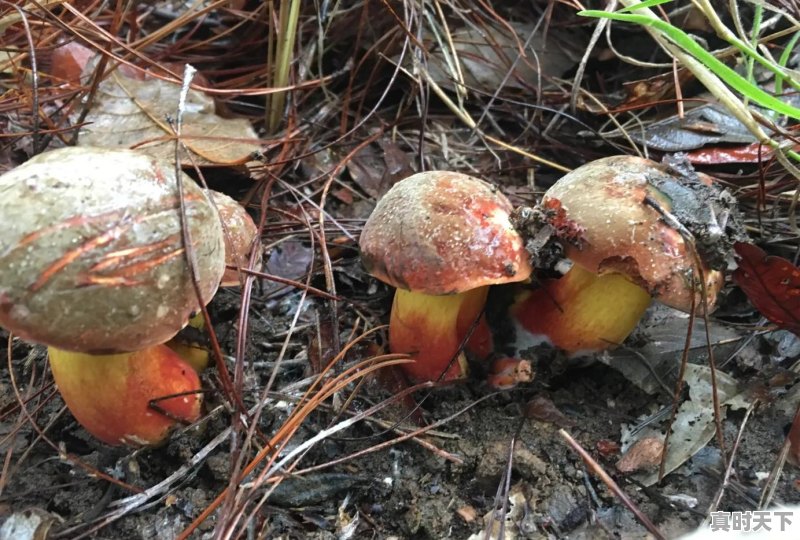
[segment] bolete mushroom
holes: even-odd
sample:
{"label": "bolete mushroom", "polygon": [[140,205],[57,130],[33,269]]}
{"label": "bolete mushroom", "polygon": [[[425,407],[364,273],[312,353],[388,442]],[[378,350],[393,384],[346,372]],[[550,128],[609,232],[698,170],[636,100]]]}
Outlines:
{"label": "bolete mushroom", "polygon": [[260,266],[261,258],[261,244],[256,224],[243,206],[228,195],[209,189],[208,193],[212,199],[219,213],[223,228],[225,241],[225,252],[226,268],[220,286],[225,287],[235,287],[241,285],[240,268],[247,268],[250,253],[252,249],[256,249],[256,267]]}
{"label": "bolete mushroom", "polygon": [[[225,249],[225,269],[220,286],[227,288],[241,286],[242,280],[241,268],[247,268],[251,250],[255,250],[255,268],[260,268],[262,257],[261,243],[256,225],[244,207],[228,195],[212,190],[205,191],[212,200],[219,215],[223,230]],[[190,319],[187,328],[192,332],[184,332],[167,342],[167,346],[177,353],[199,373],[206,368],[210,360],[210,350],[191,335],[202,336],[206,330],[206,322],[202,313],[198,313]]]}
{"label": "bolete mushroom", "polygon": [[[563,247],[572,266],[561,279],[544,280],[541,287],[524,293],[511,309],[520,329],[533,343],[545,341],[571,354],[599,351],[621,343],[635,327],[652,299],[685,312],[691,311],[693,305],[701,313],[703,289],[708,310],[712,310],[724,281],[723,274],[734,238],[741,233],[736,219],[735,201],[731,195],[712,184],[709,177],[695,173],[690,167],[671,166],[636,157],[615,156],[591,162],[574,170],[555,183],[545,194],[537,210],[517,213],[521,221],[536,215],[538,233],[546,226]],[[696,256],[684,238],[687,231],[694,236]],[[517,223],[528,230],[531,223]]]}
{"label": "bolete mushroom", "polygon": [[[412,382],[459,378],[464,372],[464,355],[458,353],[462,342],[481,315],[490,285],[526,280],[532,271],[521,237],[508,220],[512,207],[508,199],[493,186],[481,180],[459,173],[443,171],[430,171],[413,175],[395,184],[378,203],[364,227],[360,240],[363,265],[372,275],[396,288],[389,326],[389,344],[392,352],[410,354],[415,361],[403,367]],[[476,329],[479,333],[477,348],[484,354],[490,335],[483,319]]]}
{"label": "bolete mushroom", "polygon": [[[199,305],[187,263],[182,231],[179,192],[173,166],[134,151],[91,148],[66,148],[43,153],[0,177],[0,219],[4,233],[0,238],[0,324],[23,339],[47,345],[54,379],[70,411],[87,430],[108,444],[154,444],[162,441],[177,419],[193,421],[200,415],[199,379],[193,369],[163,344],[178,332]],[[210,301],[224,272],[224,242],[219,217],[205,194],[190,178],[184,176],[183,187],[186,227],[191,239],[196,279],[203,303]]]}

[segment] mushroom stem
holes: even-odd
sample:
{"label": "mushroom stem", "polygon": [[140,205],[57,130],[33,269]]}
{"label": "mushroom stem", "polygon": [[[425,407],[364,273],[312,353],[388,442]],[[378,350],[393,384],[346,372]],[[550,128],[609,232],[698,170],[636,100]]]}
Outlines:
{"label": "mushroom stem", "polygon": [[533,344],[549,343],[571,355],[578,355],[600,351],[621,344],[633,330],[651,302],[649,293],[619,273],[609,273],[598,276],[576,264],[560,279],[546,280],[539,289],[525,292],[510,309],[521,330]]}
{"label": "mushroom stem", "polygon": [[[459,351],[462,342],[483,309],[488,291],[488,285],[452,295],[431,295],[399,289],[396,292],[391,314],[389,334],[391,352],[410,354],[417,361],[403,366],[405,372],[412,381],[449,380],[465,377],[467,371],[465,355]],[[483,318],[478,323],[469,341],[470,345],[479,356],[487,347],[491,348],[491,336]]]}
{"label": "mushroom stem", "polygon": [[157,345],[136,352],[104,355],[94,355],[72,352],[50,347],[48,351],[53,377],[67,406],[79,423],[95,437],[110,445],[128,444],[137,446],[158,444],[164,441],[177,422],[193,422],[199,418],[202,400],[199,378],[193,368],[165,345]]}
{"label": "mushroom stem", "polygon": [[207,347],[202,346],[190,339],[185,339],[183,335],[188,331],[204,334],[206,331],[206,320],[201,311],[190,318],[186,327],[176,336],[167,342],[165,344],[191,366],[199,375],[207,368],[210,361],[210,353]]}

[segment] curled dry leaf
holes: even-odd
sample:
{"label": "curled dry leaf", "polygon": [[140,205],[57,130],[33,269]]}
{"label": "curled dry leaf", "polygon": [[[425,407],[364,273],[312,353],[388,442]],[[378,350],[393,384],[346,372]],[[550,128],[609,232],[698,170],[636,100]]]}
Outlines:
{"label": "curled dry leaf", "polygon": [[739,266],[733,274],[733,280],[742,289],[759,312],[772,322],[800,336],[800,269],[785,258],[769,256],[760,248],[752,244],[740,242],[733,247],[740,258],[738,262]]}
{"label": "curled dry leaf", "polygon": [[[97,91],[85,120],[86,124],[79,132],[78,146],[136,149],[157,158],[169,160],[174,156],[174,127],[168,119],[176,117],[181,85],[128,67],[120,67],[108,73],[98,86]],[[248,120],[224,118],[216,114],[214,99],[201,91],[190,89],[187,95],[183,117],[181,139],[185,146],[181,154],[182,164],[195,163],[201,165],[230,165],[243,164],[251,159],[251,155],[259,150],[258,137]],[[89,57],[84,48],[73,44],[54,54],[53,65],[58,67],[56,75],[74,83],[75,70],[82,67],[80,81],[87,81],[97,66],[97,56]],[[182,67],[169,66],[182,75]],[[190,161],[186,148],[192,155]]]}
{"label": "curled dry leaf", "polygon": [[542,422],[551,423],[563,427],[569,427],[575,425],[575,422],[568,417],[558,409],[554,403],[548,398],[544,396],[537,396],[527,403],[525,412],[525,416]]}
{"label": "curled dry leaf", "polygon": [[646,145],[651,148],[666,152],[678,152],[696,149],[708,144],[730,143],[747,144],[755,142],[754,137],[741,122],[730,114],[725,108],[718,104],[712,103],[689,110],[683,117],[675,116],[650,124],[643,133],[636,130],[631,130],[630,135],[635,141]]}
{"label": "curled dry leaf", "polygon": [[620,472],[625,473],[649,470],[659,465],[664,446],[663,440],[658,437],[651,436],[640,439],[629,448],[616,464],[616,467]]}

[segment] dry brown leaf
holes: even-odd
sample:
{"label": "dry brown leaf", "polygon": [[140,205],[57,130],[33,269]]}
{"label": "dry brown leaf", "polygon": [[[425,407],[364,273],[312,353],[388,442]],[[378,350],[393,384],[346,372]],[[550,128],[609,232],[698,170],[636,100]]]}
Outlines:
{"label": "dry brown leaf", "polygon": [[[710,367],[702,365],[687,364],[685,375],[685,382],[689,387],[689,399],[682,403],[674,420],[665,462],[665,474],[672,472],[707,445],[715,435],[714,415]],[[716,373],[718,398],[722,409],[723,417],[728,408],[738,409],[745,408],[750,404],[744,393],[739,393],[737,382],[729,375],[718,370]],[[623,448],[627,451],[639,440],[650,437],[663,438],[657,427],[649,427],[637,433],[625,426],[622,435]],[[659,473],[657,468],[650,471],[643,471],[635,478],[644,485],[649,487],[658,481]]]}
{"label": "dry brown leaf", "polygon": [[[547,78],[559,76],[574,66],[579,55],[575,50],[579,45],[570,41],[580,42],[578,36],[562,32],[551,32],[546,35],[539,29],[525,48],[525,58],[520,58],[520,47],[524,45],[535,29],[534,24],[520,23],[509,23],[513,33],[505,26],[486,26],[479,29],[466,27],[456,29],[451,32],[452,43],[459,60],[465,86],[492,94],[501,85],[511,88],[526,90],[539,87],[540,74],[542,86],[548,87]],[[446,88],[452,88],[456,71],[453,64],[452,53],[440,28],[439,41],[433,32],[424,38],[430,52],[427,67],[431,76],[436,83]]]}
{"label": "dry brown leaf", "polygon": [[664,446],[663,440],[659,437],[650,436],[637,440],[618,461],[616,467],[620,472],[625,473],[637,471],[646,471],[655,468],[660,462]]}
{"label": "dry brown leaf", "polygon": [[[169,119],[175,118],[181,89],[180,85],[156,78],[141,80],[132,78],[120,70],[114,70],[100,83],[91,109],[86,118],[87,125],[80,130],[78,145],[111,148],[132,148],[161,159],[172,159],[174,155],[174,131]],[[187,96],[182,127],[182,140],[193,155],[194,163],[201,165],[234,165],[246,163],[260,148],[257,135],[247,119],[224,119],[215,113],[214,99],[202,92],[190,89]],[[183,149],[180,161],[185,165],[193,163]],[[94,69],[95,62],[89,62],[83,75]]]}

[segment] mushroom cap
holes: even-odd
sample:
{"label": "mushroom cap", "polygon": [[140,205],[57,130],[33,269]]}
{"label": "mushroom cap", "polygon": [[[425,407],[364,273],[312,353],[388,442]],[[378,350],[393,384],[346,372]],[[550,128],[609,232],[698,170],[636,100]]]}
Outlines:
{"label": "mushroom cap", "polygon": [[[71,351],[97,353],[133,351],[167,341],[185,325],[191,313],[199,307],[186,260],[182,234],[179,198],[174,166],[133,151],[82,147],[47,151],[0,177],[0,320],[0,324],[22,338]],[[225,267],[222,230],[218,216],[206,195],[187,175],[183,177],[185,213],[194,253],[194,265],[203,303],[209,302],[216,290]]]}
{"label": "mushroom cap", "polygon": [[531,268],[523,240],[510,223],[509,216],[512,206],[508,199],[493,186],[483,181],[460,173],[444,171],[429,171],[412,175],[394,185],[379,202],[364,227],[360,240],[363,264],[373,276],[398,288],[434,295],[454,294],[482,286],[519,281],[529,278]]}
{"label": "mushroom cap", "polygon": [[[596,274],[615,272],[622,273],[644,288],[657,300],[667,305],[687,312],[691,311],[693,258],[679,232],[667,224],[660,213],[644,200],[648,198],[668,211],[672,211],[672,201],[654,186],[666,181],[677,181],[670,177],[666,167],[650,160],[627,156],[612,156],[587,163],[564,176],[545,193],[542,204],[545,208],[560,208],[564,211],[555,224],[557,237],[561,229],[574,236],[576,231],[580,231],[578,240],[570,243],[565,242],[565,254],[575,263]],[[708,307],[712,308],[725,279],[721,272],[709,269],[704,263],[703,268],[706,284]],[[698,285],[695,305],[700,306],[700,289]]]}
{"label": "mushroom cap", "polygon": [[[241,267],[247,267],[253,242],[258,242],[257,251],[256,270],[260,265],[262,256],[260,240],[258,234],[258,228],[244,207],[235,200],[227,195],[213,190],[206,191],[213,200],[223,225],[225,249],[225,260],[226,266]],[[225,287],[234,287],[240,285],[239,271],[234,268],[226,268],[220,286]]]}

